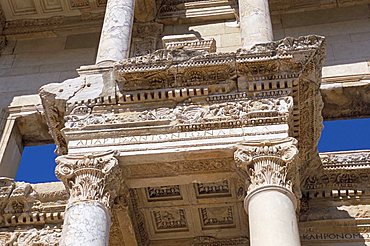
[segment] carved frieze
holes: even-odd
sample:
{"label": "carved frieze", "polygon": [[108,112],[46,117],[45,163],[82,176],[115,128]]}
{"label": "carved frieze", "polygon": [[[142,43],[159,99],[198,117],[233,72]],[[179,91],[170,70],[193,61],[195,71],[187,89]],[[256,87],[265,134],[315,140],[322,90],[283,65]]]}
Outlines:
{"label": "carved frieze", "polygon": [[121,182],[121,169],[119,168],[117,159],[113,157],[114,153],[110,152],[111,153],[93,154],[81,156],[61,156],[56,159],[57,166],[55,171],[58,178],[63,181],[66,188],[70,194],[69,202],[72,203],[76,201],[91,200],[100,202],[109,208],[120,189]]}
{"label": "carved frieze", "polygon": [[244,237],[236,238],[218,238],[207,236],[201,236],[194,238],[194,240],[192,246],[240,246],[249,245],[249,242],[248,238]]}
{"label": "carved frieze", "polygon": [[[0,178],[0,227],[6,227],[35,224],[40,225],[47,223],[52,224],[60,223],[63,219],[64,208],[65,210],[64,204],[60,203],[57,205],[54,204],[50,205],[50,201],[58,199],[56,198],[47,199],[49,202],[40,200],[39,194],[34,190],[30,184],[22,182],[14,182],[14,180],[7,178]],[[52,211],[49,210],[51,206],[53,207]]]}
{"label": "carved frieze", "polygon": [[298,150],[296,146],[297,142],[294,138],[289,138],[285,139],[282,139],[266,141],[247,142],[239,144],[235,153],[234,156],[237,162],[237,166],[245,172],[246,172],[250,180],[250,184],[248,188],[249,193],[254,190],[264,186],[274,185],[275,186],[280,186],[292,191],[293,182],[296,182],[296,178],[298,170],[298,166],[295,162],[298,154]]}
{"label": "carved frieze", "polygon": [[[150,163],[143,165],[127,165],[123,167],[123,171],[125,175],[130,178],[160,177],[171,176],[182,174],[186,174],[205,173],[226,172],[234,170],[234,163],[233,159],[213,159],[211,160],[196,160],[177,162]],[[146,172],[143,172],[143,168],[145,168]]]}
{"label": "carved frieze", "polygon": [[4,212],[7,214],[21,213],[28,212],[30,211],[37,197],[37,193],[33,190],[30,184],[25,183],[21,182],[23,183],[16,183],[16,185],[11,194],[9,197],[7,206],[4,208]]}
{"label": "carved frieze", "polygon": [[187,131],[195,127],[187,127],[195,124],[200,125],[195,129],[211,129],[220,127],[219,123],[226,122],[235,122],[229,126],[237,127],[264,124],[275,124],[287,122],[289,115],[293,108],[293,98],[289,96],[285,97],[273,98],[266,98],[250,100],[235,98],[229,102],[217,103],[196,104],[182,103],[173,108],[162,107],[140,111],[133,109],[127,109],[121,113],[92,113],[92,108],[85,106],[81,106],[74,108],[70,114],[65,117],[65,126],[67,129],[82,128],[95,125],[114,124],[119,124],[127,126],[137,126],[131,124],[143,122],[147,125],[151,123],[155,125],[162,124],[173,126],[177,126],[180,131]]}
{"label": "carved frieze", "polygon": [[51,227],[47,226],[45,228],[39,229],[34,228],[24,231],[4,232],[0,232],[0,245],[9,246],[16,246],[14,245],[21,246],[58,246],[61,235],[62,230],[60,226]]}
{"label": "carved frieze", "polygon": [[348,152],[344,152],[336,153],[338,152],[328,153],[321,153],[320,156],[323,165],[325,169],[362,169],[369,168],[370,166],[370,151],[346,151]]}
{"label": "carved frieze", "polygon": [[6,178],[0,178],[0,227],[10,227],[28,225],[58,224],[63,220],[65,207],[67,198],[65,195],[61,196],[52,192],[47,195],[44,193],[38,193],[30,184],[22,182],[16,182],[12,179]]}
{"label": "carved frieze", "polygon": [[[370,175],[367,170],[370,164],[370,155],[369,151],[348,151],[342,152],[321,153],[320,156],[324,171],[319,174],[313,174],[308,176],[303,185],[304,189],[315,197],[356,197],[361,196],[363,192],[369,188]],[[323,195],[319,195],[323,192]]]}
{"label": "carved frieze", "polygon": [[336,190],[345,189],[364,189],[369,187],[370,175],[367,170],[349,171],[342,171],[338,170],[336,171],[327,171],[323,173],[318,175],[314,175],[310,176],[305,180],[304,187],[305,190],[325,190],[338,189]]}

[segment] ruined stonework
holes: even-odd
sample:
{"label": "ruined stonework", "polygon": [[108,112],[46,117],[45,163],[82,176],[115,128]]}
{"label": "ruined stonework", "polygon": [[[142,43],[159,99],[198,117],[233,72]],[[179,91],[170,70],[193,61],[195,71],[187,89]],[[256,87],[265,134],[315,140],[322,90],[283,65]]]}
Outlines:
{"label": "ruined stonework", "polygon": [[[58,83],[50,83],[41,87],[36,98],[30,97],[30,105],[16,104],[0,113],[0,126],[4,129],[1,137],[13,145],[0,144],[2,170],[8,177],[14,171],[8,157],[11,150],[32,139],[51,140],[56,144],[56,160],[55,173],[60,182],[40,184],[17,182],[12,178],[0,177],[0,245],[13,246],[75,245],[118,246],[150,245],[191,246],[301,246],[370,245],[369,213],[370,155],[369,150],[325,153],[318,153],[317,146],[322,129],[324,99],[333,98],[333,91],[321,89],[322,69],[326,54],[326,38],[318,35],[273,38],[271,14],[295,11],[301,7],[316,8],[312,0],[299,3],[261,0],[163,1],[122,0],[94,1],[63,0],[53,4],[41,0],[43,14],[67,12],[66,16],[49,17],[40,21],[29,20],[28,35],[72,28],[77,22],[90,23],[103,22],[96,63],[79,67],[77,76]],[[238,48],[220,50],[218,34],[205,37],[186,26],[190,23],[211,23],[233,19],[239,31]],[[8,20],[3,32],[10,37],[25,35],[25,19]],[[11,1],[3,5],[24,14],[35,15],[32,5],[18,5]],[[327,115],[339,115],[329,104]],[[29,119],[43,124],[26,124]],[[349,4],[345,1],[337,1],[337,5]],[[358,112],[367,111],[364,105]],[[327,9],[332,5],[321,3]],[[351,4],[364,4],[360,0]]]}

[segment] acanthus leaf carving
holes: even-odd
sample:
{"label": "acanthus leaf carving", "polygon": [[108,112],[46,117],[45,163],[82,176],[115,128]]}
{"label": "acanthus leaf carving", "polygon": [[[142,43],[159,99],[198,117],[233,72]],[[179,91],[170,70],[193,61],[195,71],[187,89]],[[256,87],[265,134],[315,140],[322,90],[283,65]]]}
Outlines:
{"label": "acanthus leaf carving", "polygon": [[250,184],[248,188],[248,193],[263,186],[274,185],[286,188],[291,191],[293,191],[292,183],[296,181],[295,177],[297,174],[297,165],[294,163],[298,155],[298,150],[296,146],[297,142],[298,141],[291,137],[284,139],[271,140],[265,141],[246,142],[238,145],[234,155],[238,167],[248,174],[250,180]]}
{"label": "acanthus leaf carving", "polygon": [[70,194],[69,202],[72,203],[76,201],[87,200],[99,201],[107,207],[110,207],[120,188],[121,169],[119,167],[117,159],[114,156],[114,152],[108,152],[110,153],[83,155],[85,156],[61,156],[56,159],[57,165],[55,172],[58,178],[62,180]]}

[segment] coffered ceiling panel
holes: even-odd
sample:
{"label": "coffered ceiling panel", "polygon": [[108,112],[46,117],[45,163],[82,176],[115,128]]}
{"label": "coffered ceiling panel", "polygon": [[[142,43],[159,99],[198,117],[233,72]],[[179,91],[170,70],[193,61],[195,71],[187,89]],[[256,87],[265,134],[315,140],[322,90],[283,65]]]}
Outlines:
{"label": "coffered ceiling panel", "polygon": [[54,12],[59,12],[63,11],[63,8],[60,0],[41,0],[41,3],[43,12],[47,13]]}
{"label": "coffered ceiling panel", "polygon": [[35,14],[37,13],[35,4],[33,0],[8,0],[8,4],[9,3],[13,14],[16,15],[26,15]]}
{"label": "coffered ceiling panel", "polygon": [[7,21],[10,21],[24,19],[33,19],[48,18],[56,16],[78,16],[86,12],[95,12],[99,11],[103,12],[105,10],[106,0],[2,0],[0,3],[5,15]]}

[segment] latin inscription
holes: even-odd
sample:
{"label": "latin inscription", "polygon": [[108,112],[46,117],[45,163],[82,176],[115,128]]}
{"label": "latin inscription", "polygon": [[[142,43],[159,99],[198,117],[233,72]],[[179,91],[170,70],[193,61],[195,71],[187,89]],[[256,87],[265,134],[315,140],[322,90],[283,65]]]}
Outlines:
{"label": "latin inscription", "polygon": [[258,130],[251,128],[222,129],[218,130],[197,131],[187,132],[180,132],[163,134],[153,135],[133,136],[119,137],[115,138],[113,137],[97,139],[79,140],[73,140],[69,142],[70,147],[93,147],[111,145],[126,145],[131,144],[150,143],[187,140],[198,139],[196,138],[202,139],[222,137],[231,137],[250,136],[254,136],[267,134],[279,134],[286,133],[287,131],[285,126],[284,126],[271,129],[267,127]]}

